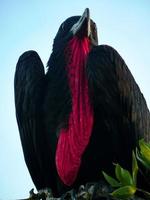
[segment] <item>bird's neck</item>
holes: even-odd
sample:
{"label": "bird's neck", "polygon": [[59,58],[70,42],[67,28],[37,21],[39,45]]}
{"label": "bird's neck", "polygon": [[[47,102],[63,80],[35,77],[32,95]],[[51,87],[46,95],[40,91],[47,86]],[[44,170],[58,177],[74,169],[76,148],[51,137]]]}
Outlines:
{"label": "bird's neck", "polygon": [[70,40],[65,50],[65,55],[67,66],[71,64],[72,66],[85,65],[86,65],[86,62],[88,54],[90,50],[90,42],[89,38],[86,38],[86,37],[82,39],[77,38],[79,37],[74,36],[71,41]]}

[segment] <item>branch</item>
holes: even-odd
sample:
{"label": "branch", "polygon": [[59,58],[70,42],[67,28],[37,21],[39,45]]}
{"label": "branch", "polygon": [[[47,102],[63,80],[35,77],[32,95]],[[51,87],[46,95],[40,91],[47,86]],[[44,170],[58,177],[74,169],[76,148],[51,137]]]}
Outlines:
{"label": "branch", "polygon": [[[82,185],[80,186],[78,191],[76,191],[73,189],[67,192],[60,197],[58,198],[53,197],[52,193],[50,191],[46,190],[41,191],[37,193],[34,193],[34,189],[33,189],[29,192],[30,194],[29,198],[23,199],[17,199],[20,200],[118,200],[118,199],[111,196],[110,193],[112,192],[112,188],[104,182],[100,181],[102,182],[94,183],[88,183],[84,186]],[[145,199],[144,199],[136,196],[131,200],[147,200]]]}

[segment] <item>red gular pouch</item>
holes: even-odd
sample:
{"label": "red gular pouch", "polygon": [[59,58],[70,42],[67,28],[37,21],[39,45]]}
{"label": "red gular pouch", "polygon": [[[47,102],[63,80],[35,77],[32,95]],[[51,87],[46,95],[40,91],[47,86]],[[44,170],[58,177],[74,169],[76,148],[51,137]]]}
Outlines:
{"label": "red gular pouch", "polygon": [[88,83],[86,75],[86,65],[87,57],[89,53],[90,49],[90,40],[87,38],[80,39],[75,36],[68,44],[65,50],[65,52],[67,63],[66,69],[67,71],[69,84],[71,92],[72,98],[72,110],[69,116],[68,127],[60,131],[56,152],[56,163],[57,171],[62,181],[65,185],[70,186],[74,183],[77,177],[78,173],[81,163],[82,156],[89,142],[92,131],[93,123],[93,109],[90,102],[89,93]]}

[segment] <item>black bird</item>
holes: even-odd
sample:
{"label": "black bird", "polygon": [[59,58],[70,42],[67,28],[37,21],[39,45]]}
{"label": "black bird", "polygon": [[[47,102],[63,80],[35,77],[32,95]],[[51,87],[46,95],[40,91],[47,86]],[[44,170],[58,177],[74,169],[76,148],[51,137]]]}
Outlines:
{"label": "black bird", "polygon": [[106,45],[98,45],[97,30],[96,25],[90,18],[89,13],[89,9],[86,9],[83,15],[71,17],[62,23],[54,40],[53,50],[49,60],[47,73],[45,74],[43,65],[41,59],[35,51],[28,51],[21,55],[16,67],[14,86],[15,84],[15,98],[16,114],[24,155],[25,161],[37,190],[45,188],[51,188],[54,196],[60,195],[69,188],[76,187],[87,182],[99,181],[100,177],[100,171],[104,170],[109,173],[113,173],[113,168],[112,163],[119,163],[125,168],[130,169],[131,165],[131,153],[140,138],[145,138],[146,141],[150,141],[150,114],[143,96],[130,71],[124,61],[115,49]]}

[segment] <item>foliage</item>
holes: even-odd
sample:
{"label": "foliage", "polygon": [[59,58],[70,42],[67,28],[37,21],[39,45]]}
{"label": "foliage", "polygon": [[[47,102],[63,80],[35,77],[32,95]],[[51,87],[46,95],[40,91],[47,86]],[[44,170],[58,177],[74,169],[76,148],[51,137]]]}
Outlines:
{"label": "foliage", "polygon": [[112,193],[110,194],[114,197],[118,199],[128,199],[133,198],[136,192],[139,191],[145,195],[149,200],[150,198],[150,193],[139,188],[138,189],[137,182],[137,176],[139,169],[138,165],[137,160],[141,162],[145,168],[146,167],[149,171],[150,169],[150,144],[146,143],[142,138],[140,141],[139,139],[139,148],[140,149],[136,148],[136,156],[133,150],[132,155],[132,173],[131,173],[127,170],[122,168],[119,164],[115,164],[115,174],[116,178],[114,178],[110,176],[104,172],[102,172],[106,180],[113,188],[117,188],[118,189],[114,189]]}
{"label": "foliage", "polygon": [[145,140],[141,139],[139,142],[139,146],[140,150],[136,149],[136,155],[138,160],[149,170],[150,170],[150,144],[149,144],[143,141]]}
{"label": "foliage", "polygon": [[126,199],[131,197],[135,194],[136,190],[136,185],[137,173],[138,167],[135,156],[134,152],[133,153],[132,173],[132,176],[131,174],[128,170],[124,169],[118,164],[115,165],[115,173],[116,179],[108,175],[104,172],[102,172],[107,182],[113,187],[117,187],[117,189],[112,192],[111,195],[114,197],[122,199]]}

